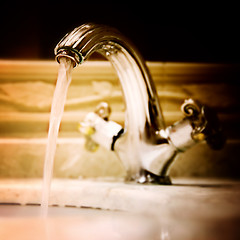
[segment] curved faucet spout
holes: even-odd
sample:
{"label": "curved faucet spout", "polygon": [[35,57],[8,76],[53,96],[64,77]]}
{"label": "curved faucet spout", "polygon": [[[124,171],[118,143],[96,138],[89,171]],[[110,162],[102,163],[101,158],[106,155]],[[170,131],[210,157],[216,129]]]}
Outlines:
{"label": "curved faucet spout", "polygon": [[58,44],[55,49],[55,53],[57,61],[62,57],[67,57],[73,60],[76,66],[84,61],[94,52],[98,52],[107,58],[115,69],[121,83],[125,102],[126,110],[124,133],[115,148],[119,150],[119,155],[122,155],[120,149],[123,148],[125,153],[121,158],[126,168],[133,174],[138,173],[141,166],[139,159],[139,150],[143,141],[152,144],[156,144],[164,140],[159,133],[161,129],[164,129],[164,122],[157,95],[154,85],[148,70],[141,56],[133,45],[115,29],[101,25],[91,24],[85,24],[75,29],[64,37]]}
{"label": "curved faucet spout", "polygon": [[[125,124],[124,129],[116,123],[107,121],[109,110],[105,104],[101,105],[97,111],[88,115],[80,127],[80,131],[85,134],[93,150],[99,143],[110,150],[115,151],[124,165],[127,171],[127,179],[135,179],[139,182],[147,182],[156,181],[162,183],[169,183],[168,176],[169,167],[178,152],[182,152],[199,142],[205,140],[213,147],[217,149],[222,147],[224,143],[224,138],[221,138],[221,127],[218,123],[217,118],[209,109],[199,104],[191,99],[186,100],[182,106],[182,112],[186,115],[184,119],[165,129],[163,117],[158,98],[155,88],[147,67],[140,54],[132,44],[114,28],[110,28],[102,25],[92,24],[84,24],[66,35],[58,44],[55,49],[56,60],[58,61],[62,57],[70,58],[76,66],[82,63],[94,52],[98,52],[107,58],[111,63],[118,75],[122,88],[126,108],[125,115]],[[90,125],[91,131],[85,131]]]}

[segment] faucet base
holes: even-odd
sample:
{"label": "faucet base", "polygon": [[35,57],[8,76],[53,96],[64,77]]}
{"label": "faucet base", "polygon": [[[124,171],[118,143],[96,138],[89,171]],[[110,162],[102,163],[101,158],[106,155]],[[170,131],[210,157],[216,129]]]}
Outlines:
{"label": "faucet base", "polygon": [[169,176],[159,176],[152,173],[146,170],[142,169],[140,175],[140,176],[137,180],[138,183],[145,184],[151,183],[152,184],[168,185],[172,185],[172,184],[171,180]]}

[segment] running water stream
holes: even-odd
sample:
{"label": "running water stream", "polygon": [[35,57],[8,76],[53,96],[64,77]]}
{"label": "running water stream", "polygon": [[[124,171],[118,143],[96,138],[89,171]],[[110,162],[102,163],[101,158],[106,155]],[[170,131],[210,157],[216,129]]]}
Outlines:
{"label": "running water stream", "polygon": [[49,125],[48,136],[46,148],[45,157],[43,177],[42,193],[41,208],[41,216],[45,218],[48,214],[49,197],[50,193],[52,175],[57,142],[57,140],[60,124],[62,117],[64,109],[64,105],[67,97],[68,88],[71,82],[72,70],[73,67],[72,62],[69,58],[60,58],[60,64],[59,68],[58,77],[54,94],[51,107],[51,111]]}

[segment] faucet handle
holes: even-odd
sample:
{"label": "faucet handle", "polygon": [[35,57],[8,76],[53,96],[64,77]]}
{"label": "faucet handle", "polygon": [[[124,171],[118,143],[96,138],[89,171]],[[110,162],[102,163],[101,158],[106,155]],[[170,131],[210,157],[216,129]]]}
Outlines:
{"label": "faucet handle", "polygon": [[116,141],[121,135],[124,131],[122,127],[122,126],[115,122],[111,121],[108,120],[111,110],[108,104],[104,102],[101,102],[96,108],[95,112],[92,112],[88,113],[83,121],[79,123],[79,131],[85,135],[86,141],[85,145],[86,149],[93,152],[97,150],[99,146],[100,145],[105,148],[109,150],[114,150],[114,145]]}
{"label": "faucet handle", "polygon": [[192,138],[197,141],[200,141],[205,140],[212,149],[217,150],[222,149],[226,141],[226,138],[223,132],[223,130],[218,117],[216,113],[213,109],[206,106],[201,105],[199,102],[195,101],[192,99],[186,99],[183,104],[182,103],[181,109],[184,114],[190,121],[192,125],[193,129],[192,134]]}
{"label": "faucet handle", "polygon": [[93,135],[95,133],[95,129],[90,122],[85,120],[81,122],[79,122],[78,127],[79,132],[80,132],[84,135],[85,139],[85,147],[88,151],[92,152],[96,152],[98,150],[99,146],[99,144],[92,140],[91,135]]}
{"label": "faucet handle", "polygon": [[[79,122],[78,126],[78,130],[84,135],[85,139],[85,147],[88,151],[93,152],[97,151],[99,147],[99,144],[93,140],[91,136],[94,134],[95,134],[96,130],[94,125],[94,121],[91,120],[91,118],[85,118],[85,120],[81,122]],[[107,122],[111,112],[111,109],[108,103],[104,102],[100,102],[102,103],[98,104],[94,112],[96,114],[104,120]]]}

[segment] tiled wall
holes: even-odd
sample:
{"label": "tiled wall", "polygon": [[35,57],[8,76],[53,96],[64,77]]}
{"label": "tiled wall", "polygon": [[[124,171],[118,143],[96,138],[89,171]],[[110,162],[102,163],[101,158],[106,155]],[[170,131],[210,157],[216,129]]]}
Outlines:
{"label": "tiled wall", "polygon": [[[226,147],[222,150],[217,152],[209,149],[205,144],[200,144],[187,152],[180,154],[170,172],[170,176],[235,177],[240,177],[239,168],[240,140],[238,127],[240,120],[239,96],[240,84],[240,70],[239,65],[171,63],[147,62],[156,86],[167,126],[183,117],[179,107],[185,98],[191,97],[213,108],[218,112],[228,138]],[[58,64],[52,61],[8,61],[0,60],[0,177],[38,177],[42,176],[43,163],[51,101],[57,76]],[[124,125],[124,105],[120,85],[117,77],[109,62],[101,61],[89,61],[74,70],[73,79],[68,92],[68,96],[60,131],[55,163],[54,176],[59,177],[98,177],[111,176],[122,177],[126,173],[114,153],[101,149],[94,153],[88,152],[84,147],[84,139],[77,130],[77,125],[87,113],[94,110],[96,105],[101,101],[107,101],[112,107],[111,119]]]}

